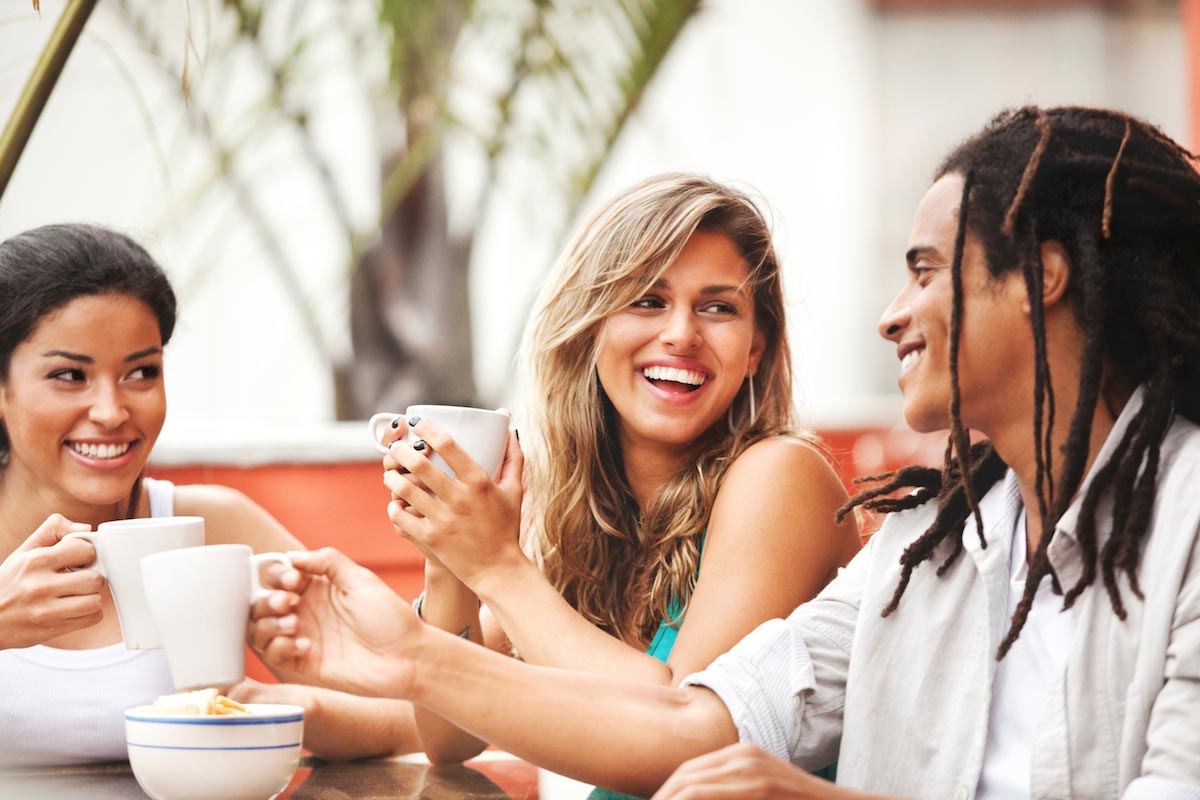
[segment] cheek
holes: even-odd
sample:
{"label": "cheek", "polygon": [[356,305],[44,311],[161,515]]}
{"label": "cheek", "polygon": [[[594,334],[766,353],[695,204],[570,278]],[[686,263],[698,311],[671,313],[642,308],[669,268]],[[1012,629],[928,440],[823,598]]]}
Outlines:
{"label": "cheek", "polygon": [[149,394],[138,404],[139,414],[145,435],[156,437],[165,422],[166,410],[166,398],[163,392]]}

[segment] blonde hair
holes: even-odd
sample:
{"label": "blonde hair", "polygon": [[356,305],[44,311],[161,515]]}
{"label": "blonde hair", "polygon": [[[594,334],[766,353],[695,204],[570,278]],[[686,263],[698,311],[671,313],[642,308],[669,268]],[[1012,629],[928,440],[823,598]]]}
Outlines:
{"label": "blonde hair", "polygon": [[[673,600],[685,611],[695,583],[702,537],[721,481],[729,465],[752,443],[783,433],[817,441],[796,427],[792,399],[792,377],[779,266],[766,221],[754,202],[742,193],[698,175],[663,174],[640,182],[599,208],[575,232],[541,290],[521,352],[529,420],[526,546],[551,582],[583,617],[621,639],[649,640],[660,619],[670,618]],[[756,324],[767,342],[754,380],[758,412],[751,420],[747,389],[740,389],[731,407],[731,425],[724,418],[694,443],[694,457],[640,509],[626,480],[615,428],[615,411],[604,394],[597,375],[600,330],[606,318],[636,301],[665,272],[697,229],[727,236],[747,262]]]}

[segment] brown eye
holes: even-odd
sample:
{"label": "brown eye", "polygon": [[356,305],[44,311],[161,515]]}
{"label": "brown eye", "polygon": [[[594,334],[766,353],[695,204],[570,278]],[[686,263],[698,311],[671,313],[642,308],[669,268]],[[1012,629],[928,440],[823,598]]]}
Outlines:
{"label": "brown eye", "polygon": [[49,374],[49,379],[61,382],[70,383],[82,382],[87,379],[82,370],[76,369],[64,369],[55,371]]}
{"label": "brown eye", "polygon": [[631,306],[631,308],[643,310],[650,310],[663,308],[665,304],[660,298],[653,296],[646,296],[634,302]]}

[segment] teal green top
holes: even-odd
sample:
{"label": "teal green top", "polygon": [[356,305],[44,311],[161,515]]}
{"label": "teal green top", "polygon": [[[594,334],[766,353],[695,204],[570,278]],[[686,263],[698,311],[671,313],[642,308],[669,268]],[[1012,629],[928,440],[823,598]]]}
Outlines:
{"label": "teal green top", "polygon": [[[682,620],[684,608],[678,598],[674,598],[669,606],[668,613],[669,618],[662,620],[646,652],[665,664],[675,643]],[[615,792],[604,788],[597,787],[588,795],[588,800],[640,800],[640,798]],[[836,764],[814,772],[818,776],[833,781],[836,777]],[[707,531],[702,536],[701,549],[702,554]],[[697,579],[699,573],[697,568]]]}
{"label": "teal green top", "polygon": [[[683,604],[678,597],[672,599],[668,609],[668,617],[661,621],[645,653],[666,664],[677,638],[678,632],[683,620],[684,608]],[[640,800],[632,796],[619,793],[603,788],[597,787],[588,795],[588,800]],[[700,550],[702,555],[707,533],[707,530],[702,535]],[[699,572],[697,568],[697,579]]]}

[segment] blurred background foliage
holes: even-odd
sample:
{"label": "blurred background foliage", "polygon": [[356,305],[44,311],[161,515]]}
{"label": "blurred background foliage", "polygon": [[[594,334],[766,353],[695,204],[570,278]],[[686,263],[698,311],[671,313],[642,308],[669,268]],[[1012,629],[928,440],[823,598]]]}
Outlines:
{"label": "blurred background foliage", "polygon": [[[166,183],[174,183],[179,140],[198,143],[208,169],[192,171],[155,227],[160,230],[201,210],[217,192],[234,200],[239,217],[258,239],[263,265],[285,293],[310,347],[333,371],[337,416],[355,419],[383,407],[401,407],[416,398],[463,404],[481,403],[474,385],[468,281],[473,241],[492,201],[515,195],[559,209],[551,218],[560,230],[570,223],[656,71],[699,5],[698,0],[350,0],[331,4],[305,0],[190,0],[183,5],[149,0],[110,0],[105,4],[167,86],[173,86],[178,114],[165,117],[144,95],[145,76],[102,37],[92,39],[118,66],[138,104]],[[349,353],[322,319],[327,294],[309,287],[289,251],[287,223],[259,193],[248,153],[269,136],[289,142],[274,158],[296,159],[313,179],[305,183],[338,227],[347,255]],[[337,172],[338,142],[323,140],[313,123],[331,50],[367,85],[380,193],[376,213],[355,214]],[[50,38],[41,59],[63,66],[95,1],[69,0],[58,24],[62,30],[74,16],[76,26]],[[55,77],[35,74],[17,107],[40,111]],[[457,160],[471,165],[468,197],[453,204],[447,183]],[[13,117],[3,142],[0,162],[15,162],[24,143]],[[183,296],[207,279],[201,269],[176,284]],[[229,99],[233,82],[255,99],[232,108]],[[221,247],[222,226],[215,227],[213,247]]]}

